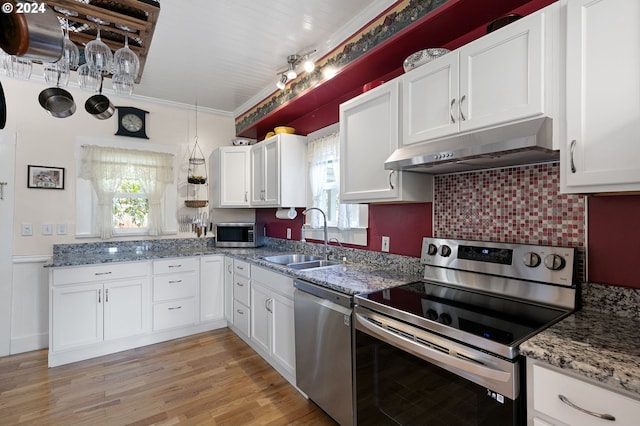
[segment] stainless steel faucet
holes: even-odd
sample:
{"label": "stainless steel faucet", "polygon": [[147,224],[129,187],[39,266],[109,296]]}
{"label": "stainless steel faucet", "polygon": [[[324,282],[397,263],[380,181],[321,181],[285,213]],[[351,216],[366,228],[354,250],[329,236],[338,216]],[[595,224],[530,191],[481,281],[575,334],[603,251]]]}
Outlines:
{"label": "stainless steel faucet", "polygon": [[323,218],[324,243],[324,260],[328,260],[328,235],[327,220],[325,212],[322,209],[314,207],[313,207],[305,209],[302,213],[302,214],[306,215],[309,211],[313,210],[317,210],[318,211],[322,214]]}

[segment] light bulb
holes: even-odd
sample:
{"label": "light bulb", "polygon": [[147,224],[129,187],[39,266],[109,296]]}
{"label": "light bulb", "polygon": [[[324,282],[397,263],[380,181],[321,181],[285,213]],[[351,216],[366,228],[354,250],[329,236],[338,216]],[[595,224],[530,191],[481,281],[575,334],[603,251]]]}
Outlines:
{"label": "light bulb", "polygon": [[276,87],[281,90],[284,90],[285,86],[285,85],[288,80],[287,76],[284,74],[282,74],[278,82],[276,83]]}
{"label": "light bulb", "polygon": [[286,72],[286,76],[288,80],[292,80],[296,78],[297,76],[296,70],[290,69]]}
{"label": "light bulb", "polygon": [[310,73],[315,70],[315,65],[312,60],[307,59],[304,63],[303,65],[305,72]]}

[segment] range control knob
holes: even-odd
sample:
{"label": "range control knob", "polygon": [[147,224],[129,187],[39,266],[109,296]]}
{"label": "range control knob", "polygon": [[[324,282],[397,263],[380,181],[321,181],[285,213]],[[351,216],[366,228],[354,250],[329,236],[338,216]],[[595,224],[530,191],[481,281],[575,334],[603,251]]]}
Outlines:
{"label": "range control knob", "polygon": [[523,262],[526,266],[531,267],[536,267],[541,264],[541,259],[539,255],[537,253],[531,252],[527,252],[523,257]]}
{"label": "range control knob", "polygon": [[436,245],[431,243],[428,246],[427,250],[427,254],[429,255],[433,255],[437,254],[438,250]]}
{"label": "range control knob", "polygon": [[452,322],[452,318],[449,314],[445,313],[442,313],[439,318],[440,318],[440,322],[445,325],[450,325]]}
{"label": "range control knob", "polygon": [[426,317],[431,320],[436,321],[438,318],[438,313],[433,309],[428,309],[426,313]]}
{"label": "range control knob", "polygon": [[555,254],[551,254],[547,256],[546,256],[544,260],[544,263],[547,268],[554,271],[563,269],[565,265],[565,260],[559,255]]}
{"label": "range control knob", "polygon": [[451,248],[450,247],[446,245],[442,245],[441,247],[440,245],[440,255],[444,257],[446,257],[450,256],[451,252]]}

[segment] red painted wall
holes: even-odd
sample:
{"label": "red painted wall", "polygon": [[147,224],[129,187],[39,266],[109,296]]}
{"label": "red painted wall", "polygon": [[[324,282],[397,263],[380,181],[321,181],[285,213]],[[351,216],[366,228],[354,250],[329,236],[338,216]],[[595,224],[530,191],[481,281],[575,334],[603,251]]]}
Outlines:
{"label": "red painted wall", "polygon": [[[357,246],[352,247],[376,251],[381,251],[381,236],[390,236],[390,253],[408,256],[420,257],[422,238],[426,236],[432,236],[432,203],[409,203],[407,204],[391,204],[369,205],[369,218],[368,243],[367,247]],[[304,217],[301,213],[303,209],[297,209],[298,215],[294,220],[280,219],[275,218],[276,209],[256,209],[256,220],[265,224],[267,231],[267,236],[277,238],[286,239],[287,228],[291,228],[292,240],[299,240]]]}
{"label": "red painted wall", "polygon": [[623,195],[619,196],[589,196],[588,201],[588,275],[589,282],[636,288],[640,288],[639,258],[640,252],[640,195]]}

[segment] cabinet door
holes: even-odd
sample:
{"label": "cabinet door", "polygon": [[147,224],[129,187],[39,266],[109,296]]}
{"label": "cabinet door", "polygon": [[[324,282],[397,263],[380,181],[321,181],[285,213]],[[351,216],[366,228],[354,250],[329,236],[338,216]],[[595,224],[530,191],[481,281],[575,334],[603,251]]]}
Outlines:
{"label": "cabinet door", "polygon": [[294,317],[294,305],[293,300],[272,292],[271,313],[272,321],[271,356],[289,372],[293,375],[295,374],[295,340]]}
{"label": "cabinet door", "polygon": [[233,259],[231,258],[225,257],[224,266],[224,314],[226,319],[229,323],[233,323],[233,298],[234,300],[233,291]]}
{"label": "cabinet door", "polygon": [[251,148],[250,154],[251,162],[251,205],[259,205],[264,204],[265,194],[265,156],[264,141]]}
{"label": "cabinet door", "polygon": [[224,295],[223,276],[224,256],[205,256],[200,259],[200,321],[209,321],[221,319],[225,316],[224,309]]}
{"label": "cabinet door", "polygon": [[264,148],[265,152],[265,180],[264,185],[265,191],[264,202],[268,205],[278,205],[280,200],[280,179],[281,167],[279,151],[280,149],[280,144],[279,139],[277,139],[266,143]]}
{"label": "cabinet door", "polygon": [[149,331],[149,309],[150,305],[149,290],[149,283],[147,278],[134,279],[115,283],[109,283],[104,285],[104,340],[114,339],[141,334]]}
{"label": "cabinet door", "polygon": [[460,98],[458,102],[460,118],[460,132],[498,124],[543,113],[543,78],[544,72],[543,49],[543,33],[545,13],[537,13],[513,23],[491,34],[459,48],[460,66]]}
{"label": "cabinet door", "polygon": [[[570,192],[627,191],[640,189],[640,144],[636,143],[640,131],[640,62],[638,53],[640,49],[640,2],[620,0],[577,0],[568,2],[567,9],[567,142],[561,151],[561,175],[564,179],[563,191]],[[614,46],[619,45],[624,40],[624,49],[608,54]]]}
{"label": "cabinet door", "polygon": [[452,52],[435,61],[424,65],[407,73],[402,77],[403,145],[416,143],[458,132],[459,113],[458,104],[459,99],[458,90],[458,77],[459,73],[458,52]]}
{"label": "cabinet door", "polygon": [[218,174],[219,178],[219,188],[218,207],[246,207],[250,205],[249,191],[251,175],[250,172],[250,161],[249,157],[250,147],[226,147],[220,148],[218,170],[212,171]]}
{"label": "cabinet door", "polygon": [[340,198],[341,202],[376,201],[383,201],[397,198],[399,193],[398,174],[394,171],[384,170],[384,162],[398,146],[399,140],[398,113],[398,79],[395,79],[340,105],[340,148],[341,152],[340,171]]}
{"label": "cabinet door", "polygon": [[102,283],[87,285],[77,285],[53,288],[52,293],[52,342],[54,351],[84,346],[103,342],[103,306],[104,296]]}
{"label": "cabinet door", "polygon": [[270,352],[270,338],[271,318],[270,313],[272,302],[268,289],[254,283],[252,283],[251,290],[251,340],[267,354]]}

